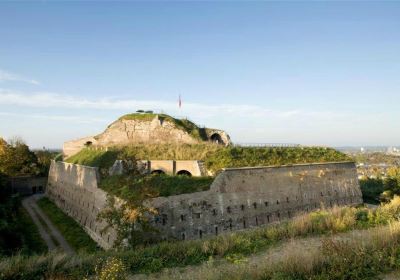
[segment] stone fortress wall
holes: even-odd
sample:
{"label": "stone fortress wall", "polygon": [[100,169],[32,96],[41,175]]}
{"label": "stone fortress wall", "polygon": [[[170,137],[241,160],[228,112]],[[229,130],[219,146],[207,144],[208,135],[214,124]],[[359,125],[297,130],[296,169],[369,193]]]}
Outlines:
{"label": "stone fortress wall", "polygon": [[49,171],[48,184],[46,190],[47,196],[61,209],[67,214],[76,220],[84,229],[102,248],[107,249],[111,248],[116,238],[116,232],[112,229],[105,233],[100,232],[107,224],[97,221],[97,216],[106,205],[107,193],[98,188],[99,173],[97,168],[62,162],[57,162],[53,161]]}
{"label": "stone fortress wall", "polygon": [[[337,163],[305,164],[274,167],[238,168],[224,169],[216,178],[208,191],[150,199],[147,203],[158,210],[158,214],[154,217],[152,224],[160,231],[162,239],[195,239],[268,224],[292,217],[297,213],[311,211],[319,208],[323,205],[329,207],[336,205],[356,205],[362,203],[362,197],[357,177],[355,164],[351,162],[341,162]],[[47,191],[50,198],[62,209],[80,223],[95,241],[104,248],[110,248],[115,240],[115,231],[111,230],[102,234],[101,230],[105,225],[96,221],[97,215],[105,205],[106,199],[106,193],[97,187],[99,178],[97,168],[82,166],[61,162],[53,162],[51,166]]]}

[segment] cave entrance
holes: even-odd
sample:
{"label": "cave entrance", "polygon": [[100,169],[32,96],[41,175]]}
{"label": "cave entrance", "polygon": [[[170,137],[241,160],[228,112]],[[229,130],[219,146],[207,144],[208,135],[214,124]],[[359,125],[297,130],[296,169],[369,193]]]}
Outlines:
{"label": "cave entrance", "polygon": [[224,144],[224,143],[220,134],[216,133],[215,133],[211,135],[210,139],[213,143],[220,144]]}

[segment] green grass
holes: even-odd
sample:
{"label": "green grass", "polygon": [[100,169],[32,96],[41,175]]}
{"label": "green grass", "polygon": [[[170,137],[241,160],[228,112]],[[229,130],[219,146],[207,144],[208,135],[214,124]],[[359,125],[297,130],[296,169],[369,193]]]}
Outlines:
{"label": "green grass", "polygon": [[[0,279],[41,279],[44,274],[53,275],[68,275],[75,279],[80,279],[87,274],[93,274],[96,266],[103,263],[110,257],[115,257],[122,260],[130,273],[147,273],[158,272],[165,268],[182,267],[201,264],[212,259],[221,259],[233,260],[239,256],[243,257],[261,252],[279,243],[295,238],[344,232],[356,229],[364,229],[396,222],[400,213],[400,197],[395,197],[392,202],[374,209],[347,207],[334,208],[301,215],[289,221],[250,230],[217,236],[209,239],[201,240],[173,242],[164,242],[150,246],[127,251],[118,251],[98,252],[94,254],[77,256],[73,259],[61,258],[51,254],[42,258],[12,258],[0,263],[3,275],[8,275]],[[342,260],[332,258],[332,263],[317,267],[316,273],[327,276],[334,272],[334,261],[343,266],[347,260],[358,257],[354,261],[360,261],[364,257],[369,257],[367,250],[362,254],[355,247],[354,252],[360,253],[356,257],[351,252],[341,255]],[[291,274],[283,279],[364,279],[362,278],[352,278],[351,270],[340,267],[336,276],[332,278],[310,278],[304,277],[296,278],[294,277],[310,271],[301,271],[297,274]],[[355,262],[363,269],[368,269],[368,262],[364,263]],[[337,252],[336,247],[327,248],[329,254]],[[382,268],[375,266],[378,262],[374,259],[374,266],[375,272]],[[378,256],[378,251],[372,251],[374,258]],[[350,260],[347,265],[355,269]],[[396,260],[394,258],[386,260],[390,263]],[[384,261],[385,253],[380,260]],[[400,265],[400,257],[396,262]],[[262,279],[271,279],[267,277]]]}
{"label": "green grass", "polygon": [[162,196],[164,197],[174,195],[204,191],[209,189],[214,179],[211,177],[197,177],[179,176],[157,175],[140,176],[136,175],[133,176],[119,175],[111,176],[105,178],[100,181],[99,187],[109,193],[128,200],[132,198],[136,198],[144,192],[147,192],[149,197],[157,197]]}
{"label": "green grass", "polygon": [[22,233],[23,243],[22,254],[32,255],[33,254],[42,254],[47,252],[48,250],[47,246],[44,241],[41,237],[39,233],[38,229],[34,223],[29,215],[23,207],[20,207],[18,211],[18,221],[21,235]]}
{"label": "green grass", "polygon": [[209,143],[203,143],[201,144],[191,145],[187,144],[183,145],[135,145],[124,147],[115,147],[107,151],[88,148],[82,150],[77,154],[67,159],[67,162],[103,168],[108,168],[114,163],[115,159],[119,158],[123,155],[137,159],[150,160],[200,160],[204,161],[207,168],[215,173],[222,168],[279,165],[307,163],[341,161],[347,161],[352,160],[348,156],[338,151],[331,148],[315,147],[268,147],[264,148],[254,147],[224,147]]}
{"label": "green grass", "polygon": [[58,229],[70,245],[76,252],[85,253],[93,253],[99,250],[96,244],[83,229],[75,220],[68,216],[52,202],[47,198],[43,198],[38,201],[38,205],[42,210],[49,218],[52,222]]}
{"label": "green grass", "polygon": [[90,166],[103,168],[107,168],[112,166],[117,158],[120,152],[117,150],[107,151],[91,149],[92,148],[86,148],[81,150],[78,154],[74,155],[66,160],[67,162],[77,164]]}

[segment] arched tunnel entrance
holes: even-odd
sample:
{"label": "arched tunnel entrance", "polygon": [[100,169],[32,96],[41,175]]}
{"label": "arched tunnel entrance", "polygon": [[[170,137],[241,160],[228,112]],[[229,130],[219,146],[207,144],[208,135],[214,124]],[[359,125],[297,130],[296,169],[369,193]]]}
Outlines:
{"label": "arched tunnel entrance", "polygon": [[155,175],[162,175],[166,173],[162,170],[154,170],[150,172],[152,173],[150,174]]}
{"label": "arched tunnel entrance", "polygon": [[186,170],[181,170],[179,171],[175,174],[183,176],[188,176],[189,177],[193,175],[188,171]]}
{"label": "arched tunnel entrance", "polygon": [[224,143],[220,134],[216,133],[215,133],[213,134],[212,134],[210,138],[211,142],[218,144],[224,144]]}

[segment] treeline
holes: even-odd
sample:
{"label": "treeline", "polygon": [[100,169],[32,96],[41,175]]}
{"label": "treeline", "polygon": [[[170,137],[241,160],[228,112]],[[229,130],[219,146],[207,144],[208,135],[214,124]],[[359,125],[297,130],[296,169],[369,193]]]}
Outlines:
{"label": "treeline", "polygon": [[0,255],[11,255],[18,252],[24,254],[41,253],[47,251],[40,238],[37,238],[37,230],[26,212],[21,206],[21,197],[17,194],[13,194],[10,185],[10,178],[16,176],[28,175],[37,176],[43,176],[47,174],[50,162],[51,153],[45,151],[37,155],[29,149],[29,148],[21,139],[13,140],[8,143],[0,137]]}
{"label": "treeline", "polygon": [[376,178],[365,178],[360,180],[360,184],[363,196],[363,201],[376,204],[377,203],[390,201],[395,195],[400,195],[400,167],[394,167],[389,169],[385,178],[380,177]]}

